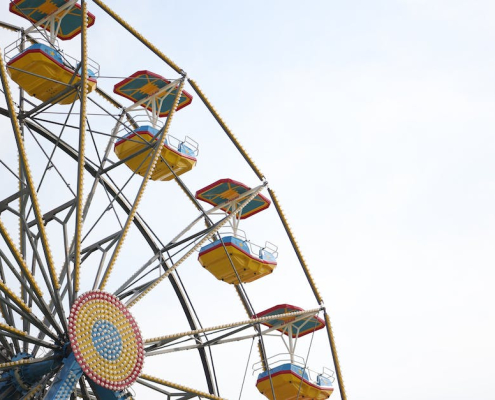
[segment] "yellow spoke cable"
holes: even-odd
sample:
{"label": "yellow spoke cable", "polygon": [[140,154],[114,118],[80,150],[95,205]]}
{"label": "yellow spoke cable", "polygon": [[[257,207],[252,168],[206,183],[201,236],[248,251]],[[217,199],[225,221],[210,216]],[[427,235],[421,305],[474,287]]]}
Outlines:
{"label": "yellow spoke cable", "polygon": [[184,85],[184,80],[182,80],[177,91],[172,107],[168,116],[159,141],[157,142],[153,157],[147,170],[143,178],[141,186],[139,189],[134,202],[127,219],[120,238],[113,253],[110,261],[102,279],[99,289],[104,290],[117,258],[127,234],[133,220],[142,197],[148,183],[154,171],[167,135],[169,128],[177,107]]}
{"label": "yellow spoke cable", "polygon": [[193,393],[199,396],[207,399],[216,400],[225,400],[223,398],[187,387],[183,385],[178,384],[158,378],[152,376],[147,374],[141,374],[137,381],[143,380],[155,383],[169,387],[186,392]]}
{"label": "yellow spoke cable", "polygon": [[15,137],[17,143],[18,151],[24,171],[27,184],[29,191],[42,244],[49,270],[50,275],[54,289],[58,290],[60,286],[57,275],[55,270],[54,263],[46,232],[35,186],[29,165],[26,151],[21,133],[18,119],[16,114],[11,92],[7,77],[3,56],[0,50],[0,74],[8,107],[10,113],[10,117]]}
{"label": "yellow spoke cable", "polygon": [[81,28],[81,49],[82,55],[80,96],[80,108],[79,139],[77,189],[76,222],[75,242],[74,281],[74,298],[76,298],[79,290],[80,282],[81,246],[83,218],[83,200],[85,151],[86,118],[88,85],[87,50],[87,24],[88,26],[87,2],[83,0],[81,4],[82,21]]}

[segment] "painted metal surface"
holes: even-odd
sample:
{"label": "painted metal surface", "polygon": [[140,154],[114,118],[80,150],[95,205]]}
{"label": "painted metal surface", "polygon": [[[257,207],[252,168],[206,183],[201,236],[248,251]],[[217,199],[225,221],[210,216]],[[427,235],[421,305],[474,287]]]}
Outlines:
{"label": "painted metal surface", "polygon": [[[278,317],[278,315],[297,311],[303,311],[302,308],[288,304],[280,304],[282,305],[277,305],[254,315],[253,318],[272,316],[274,317],[267,322],[263,322],[263,325],[270,327],[289,323],[289,325],[277,330],[288,336],[292,336],[293,338],[305,336],[306,335],[312,333],[325,327],[325,322],[320,318],[315,315],[309,318],[292,322],[290,319],[282,317]],[[291,319],[295,321],[295,318]]]}
{"label": "painted metal surface", "polygon": [[87,377],[99,385],[113,391],[122,390],[130,386],[137,378],[142,370],[144,357],[144,348],[140,330],[132,315],[116,296],[100,291],[91,291],[85,293],[73,304],[69,318],[69,335],[72,348],[76,359]]}
{"label": "painted metal surface", "polygon": [[[229,201],[234,200],[250,190],[252,189],[240,182],[231,179],[221,179],[201,189],[196,192],[196,198],[212,205],[217,206]],[[259,193],[250,203],[243,208],[241,215],[241,220],[249,217],[268,208],[271,203],[269,199]],[[230,212],[228,208],[224,207],[220,208],[226,212]]]}
{"label": "painted metal surface", "polygon": [[[81,77],[71,68],[63,64],[62,58],[58,52],[51,47],[41,44],[34,44],[24,51],[10,60],[7,64],[8,71],[12,79],[28,93],[42,101],[49,101],[56,96],[72,86],[77,84],[81,81]],[[54,102],[60,104],[71,104],[79,98],[74,89],[70,94]],[[91,76],[88,80],[88,92],[93,91],[96,87],[96,78]]]}
{"label": "painted metal surface", "polygon": [[268,260],[264,260],[251,253],[247,244],[242,240],[231,236],[227,236],[208,245],[201,248],[198,259],[202,266],[215,276],[219,280],[232,284],[239,284],[239,278],[242,283],[247,283],[252,282],[265,276],[271,274],[277,265],[276,261]]}
{"label": "painted metal surface", "polygon": [[[118,158],[122,160],[126,159],[125,164],[139,175],[144,176],[148,167],[153,149],[150,145],[157,140],[158,130],[149,126],[143,126],[116,142],[114,150]],[[197,160],[191,149],[184,145],[175,150],[165,139],[165,143],[162,148],[156,167],[151,177],[152,180],[160,180],[169,181],[174,179],[175,175],[179,176],[193,169],[196,164]]]}
{"label": "painted metal surface", "polygon": [[44,398],[46,400],[61,400],[70,398],[70,396],[83,373],[83,371],[77,361],[73,353],[72,353],[63,360],[63,365],[61,369],[54,378],[50,388]]}
{"label": "painted metal surface", "polygon": [[274,399],[272,392],[272,384],[276,399],[292,400],[301,399],[324,400],[329,398],[333,391],[330,381],[321,381],[327,385],[330,384],[330,386],[319,385],[315,382],[311,382],[307,373],[303,368],[293,364],[287,363],[259,374],[256,385],[259,391],[270,400]]}
{"label": "painted metal surface", "polygon": [[[170,80],[152,72],[146,70],[142,70],[136,72],[114,86],[114,92],[134,102],[140,102],[153,95],[165,87],[170,84]],[[169,95],[165,94],[152,99],[151,104],[144,103],[141,105],[153,113],[156,110],[159,117],[165,117],[169,114],[178,88],[174,88]],[[184,108],[192,102],[192,95],[185,91],[183,91],[180,98],[177,110]]]}
{"label": "painted metal surface", "polygon": [[[41,26],[45,28],[49,31],[54,28],[50,24],[49,17],[53,16],[58,21],[57,32],[57,37],[62,40],[69,40],[78,35],[82,29],[81,24],[82,14],[81,7],[78,3],[69,5],[68,3],[75,3],[68,0],[13,0],[9,6],[9,10],[13,13],[28,20],[34,24],[36,24],[42,21]],[[88,27],[94,24],[95,20],[95,16],[88,12]],[[61,8],[65,8],[67,4],[69,6],[64,10],[60,11]]]}

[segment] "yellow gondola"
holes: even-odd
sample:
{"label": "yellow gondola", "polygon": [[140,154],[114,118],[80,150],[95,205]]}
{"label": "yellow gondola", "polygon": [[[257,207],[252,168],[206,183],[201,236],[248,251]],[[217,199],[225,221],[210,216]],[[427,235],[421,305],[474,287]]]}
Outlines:
{"label": "yellow gondola", "polygon": [[[43,44],[34,44],[8,62],[7,67],[11,78],[30,95],[44,101],[48,101],[65,90],[69,87],[79,83],[82,79],[76,71],[64,64],[62,57],[56,50]],[[68,95],[59,99],[52,101],[53,104],[72,104],[78,97],[75,90]],[[88,81],[88,92],[93,91],[96,87],[96,79],[91,72]]]}
{"label": "yellow gondola", "polygon": [[256,385],[261,394],[271,400],[274,400],[273,393],[275,393],[275,399],[294,400],[299,399],[324,400],[328,399],[334,391],[330,379],[322,375],[318,375],[316,382],[312,382],[307,373],[303,368],[291,363],[287,363],[274,368],[259,375]]}
{"label": "yellow gondola", "polygon": [[272,273],[277,264],[274,256],[269,252],[261,249],[259,258],[252,254],[247,243],[241,239],[231,236],[227,236],[201,248],[198,259],[202,266],[215,276],[218,279],[231,284],[239,284],[239,280],[244,283],[252,282]]}
{"label": "yellow gondola", "polygon": [[[114,151],[120,160],[125,160],[125,164],[139,175],[144,176],[151,160],[151,153],[153,150],[150,145],[156,138],[158,130],[149,126],[142,126],[115,143]],[[181,142],[176,148],[166,141],[161,151],[161,156],[151,177],[152,180],[167,181],[174,179],[174,174],[178,176],[190,171],[196,164],[195,150]]]}

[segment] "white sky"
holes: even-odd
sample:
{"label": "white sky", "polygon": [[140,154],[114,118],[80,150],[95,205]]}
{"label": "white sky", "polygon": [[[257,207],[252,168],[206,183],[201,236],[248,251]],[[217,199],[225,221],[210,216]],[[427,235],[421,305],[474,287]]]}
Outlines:
{"label": "white sky", "polygon": [[[154,1],[136,2],[111,0],[107,3],[196,80],[264,172],[272,188],[277,192],[327,305],[333,324],[348,399],[394,400],[493,399],[492,376],[495,356],[494,267],[495,214],[494,151],[495,112],[494,43],[495,2],[487,1],[436,0],[326,1],[174,2]],[[90,2],[90,10],[97,16],[90,56],[102,65],[102,75],[125,76],[139,69],[148,69],[169,77],[175,76],[154,57],[133,51],[135,42]],[[228,162],[211,160],[218,174],[190,177],[194,190],[229,174],[231,146],[209,148],[209,137],[202,133],[202,120],[191,125],[178,121],[200,144],[203,154],[225,152]],[[250,380],[244,398],[260,398]],[[288,288],[298,283],[283,280],[283,264],[276,271]],[[3,10],[0,15],[21,25],[20,20],[10,16]],[[243,353],[235,364],[244,366],[247,358]],[[262,228],[253,235],[265,241]],[[245,319],[241,314],[227,317],[231,320]],[[252,174],[245,183],[256,184]],[[116,82],[100,83],[110,88]]]}

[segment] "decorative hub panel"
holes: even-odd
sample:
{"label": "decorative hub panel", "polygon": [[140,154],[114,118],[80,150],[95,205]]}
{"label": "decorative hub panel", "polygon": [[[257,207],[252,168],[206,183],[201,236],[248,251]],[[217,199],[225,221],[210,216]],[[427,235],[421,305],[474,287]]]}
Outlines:
{"label": "decorative hub panel", "polygon": [[71,345],[76,359],[87,377],[99,385],[111,390],[121,390],[133,384],[142,370],[144,357],[144,348],[142,336],[138,326],[131,314],[124,305],[116,296],[100,291],[90,291],[80,296],[72,306],[69,318],[69,333]]}

